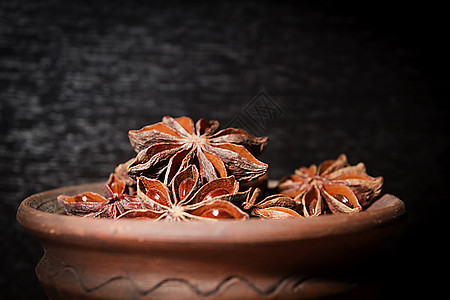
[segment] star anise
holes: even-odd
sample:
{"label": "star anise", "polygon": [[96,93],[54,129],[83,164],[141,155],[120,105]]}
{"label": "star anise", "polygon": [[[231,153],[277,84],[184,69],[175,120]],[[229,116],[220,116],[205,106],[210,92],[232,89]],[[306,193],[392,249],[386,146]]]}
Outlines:
{"label": "star anise", "polygon": [[264,150],[268,143],[268,137],[254,137],[242,129],[228,128],[217,132],[220,122],[202,119],[198,120],[194,126],[192,119],[185,117],[173,118],[166,115],[161,122],[152,125],[146,126],[139,130],[129,130],[129,138],[132,146],[138,154],[135,159],[128,168],[129,175],[136,178],[142,175],[151,178],[161,178],[165,184],[169,184],[176,174],[191,164],[198,166],[200,172],[201,180],[207,182],[232,175],[241,183],[254,181],[266,174],[268,165],[256,159],[254,155],[258,155]]}
{"label": "star anise", "polygon": [[128,172],[128,168],[134,160],[135,159],[131,159],[126,162],[121,164],[120,164],[115,168],[114,173],[120,181],[124,182],[128,191],[129,194],[133,194],[136,190],[136,180],[129,176]]}
{"label": "star anise", "polygon": [[294,174],[282,179],[278,187],[281,193],[292,198],[303,205],[303,216],[316,216],[326,212],[327,207],[333,213],[352,213],[361,211],[363,207],[367,207],[375,197],[379,195],[383,181],[382,177],[372,177],[366,174],[366,170],[364,164],[360,163],[354,166],[349,166],[346,155],[342,154],[335,160],[331,160],[325,161],[317,167],[316,165],[312,165],[308,168],[302,167],[296,170]]}
{"label": "star anise", "polygon": [[200,219],[198,220],[223,219],[247,219],[248,215],[230,202],[239,196],[243,198],[247,196],[247,192],[239,192],[239,184],[233,176],[215,179],[201,186],[200,176],[197,169],[194,165],[190,165],[184,170],[175,175],[172,182],[169,186],[158,180],[140,176],[137,181],[137,193],[145,208],[129,211],[121,216],[123,218],[146,218],[160,220],[162,219],[176,221]]}
{"label": "star anise", "polygon": [[113,218],[117,218],[122,214],[129,210],[141,209],[143,207],[137,195],[130,195],[126,193],[126,183],[118,178],[115,174],[111,174],[107,182],[104,187],[105,197],[97,193],[91,192],[87,192],[73,196],[61,195],[57,197],[58,203],[63,206],[66,214],[88,217]]}
{"label": "star anise", "polygon": [[250,215],[257,217],[268,219],[279,219],[294,218],[298,218],[303,217],[294,210],[298,205],[295,200],[290,197],[281,194],[277,194],[271,195],[265,198],[258,202],[257,200],[260,196],[261,192],[259,188],[255,188],[253,192],[250,192],[248,197],[246,201],[242,205],[243,209],[250,212]]}

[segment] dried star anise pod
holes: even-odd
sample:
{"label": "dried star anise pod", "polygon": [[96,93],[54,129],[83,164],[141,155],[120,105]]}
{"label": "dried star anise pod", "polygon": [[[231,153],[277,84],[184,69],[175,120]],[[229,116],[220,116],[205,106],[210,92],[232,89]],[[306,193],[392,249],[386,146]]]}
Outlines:
{"label": "dried star anise pod", "polygon": [[249,211],[252,216],[268,219],[279,219],[294,218],[298,218],[303,217],[294,210],[298,205],[295,200],[290,197],[280,194],[271,195],[265,198],[258,202],[256,201],[260,196],[261,192],[259,188],[255,188],[253,192],[250,192],[248,196],[246,201],[242,203],[242,206],[245,211]]}
{"label": "dried star anise pod", "polygon": [[175,221],[200,219],[198,220],[224,219],[247,219],[248,215],[230,202],[237,197],[247,197],[247,192],[239,192],[239,184],[233,176],[215,179],[201,186],[200,176],[197,169],[194,165],[190,165],[184,170],[178,173],[169,186],[156,179],[150,179],[143,176],[139,177],[137,183],[137,193],[145,209],[140,209],[129,211],[120,216],[123,218],[146,218],[160,220],[160,219]]}
{"label": "dried star anise pod", "polygon": [[296,170],[294,174],[282,179],[278,187],[279,191],[285,195],[294,198],[297,202],[303,204],[303,216],[316,216],[324,213],[327,207],[333,213],[352,213],[361,211],[363,207],[367,207],[375,197],[379,195],[383,181],[382,177],[372,177],[366,174],[366,170],[364,164],[360,163],[354,166],[349,166],[346,155],[342,154],[335,160],[328,160],[317,166],[312,164],[309,168],[303,167]]}
{"label": "dried star anise pod", "polygon": [[105,197],[99,194],[92,192],[87,192],[73,196],[59,195],[57,199],[60,204],[68,215],[75,215],[87,217],[114,218],[118,218],[122,214],[129,210],[133,210],[143,208],[143,207],[137,195],[130,195],[126,193],[126,183],[118,178],[115,174],[111,174],[107,182],[104,187]]}
{"label": "dried star anise pod", "polygon": [[115,169],[114,173],[118,178],[118,179],[126,184],[128,190],[128,194],[132,194],[137,191],[136,190],[136,180],[129,176],[128,172],[128,168],[134,160],[135,159],[131,159],[126,162],[118,165]]}
{"label": "dried star anise pod", "polygon": [[132,146],[138,154],[135,159],[128,168],[129,174],[133,177],[145,176],[151,178],[161,178],[165,184],[169,184],[174,176],[189,165],[194,164],[198,167],[202,181],[207,182],[232,175],[241,183],[254,181],[266,174],[268,165],[256,159],[254,155],[259,155],[264,150],[268,143],[268,137],[254,137],[242,129],[228,128],[217,132],[220,122],[202,119],[198,120],[194,126],[192,119],[185,117],[173,118],[166,115],[161,122],[146,126],[139,130],[129,130],[129,138]]}

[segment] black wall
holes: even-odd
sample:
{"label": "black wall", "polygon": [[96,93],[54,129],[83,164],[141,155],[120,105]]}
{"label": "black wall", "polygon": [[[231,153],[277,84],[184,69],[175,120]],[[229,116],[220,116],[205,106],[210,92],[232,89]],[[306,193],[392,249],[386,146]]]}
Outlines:
{"label": "black wall", "polygon": [[[447,52],[442,41],[448,38],[443,8],[429,2],[420,5],[400,2],[374,1],[353,3],[346,1],[244,1],[240,2],[136,1],[26,1],[0,1],[0,226],[1,250],[0,298],[45,298],[34,273],[34,268],[42,254],[40,244],[15,222],[17,205],[27,196],[51,188],[107,179],[114,166],[134,155],[127,138],[127,131],[158,121],[165,115],[218,119],[223,125],[235,123],[238,115],[241,124],[270,137],[270,145],[260,159],[270,164],[270,177],[277,179],[298,167],[337,157],[341,153],[346,153],[352,165],[363,160],[370,175],[385,177],[384,191],[396,195],[406,202],[409,214],[408,221],[385,245],[380,261],[387,286],[380,297],[413,295],[439,289],[438,277],[432,274],[445,260],[441,244],[446,240],[445,226],[449,161],[448,154],[449,145]],[[256,126],[247,119],[259,117],[251,101],[263,90],[280,110],[263,121],[256,119]]]}

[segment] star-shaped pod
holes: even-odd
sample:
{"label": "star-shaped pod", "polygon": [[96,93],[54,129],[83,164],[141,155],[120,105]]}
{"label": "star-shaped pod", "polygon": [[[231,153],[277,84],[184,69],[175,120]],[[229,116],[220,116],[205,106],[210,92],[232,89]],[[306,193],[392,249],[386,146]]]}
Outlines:
{"label": "star-shaped pod", "polygon": [[266,174],[268,165],[256,159],[254,155],[259,155],[266,148],[268,141],[267,137],[254,137],[242,129],[228,128],[217,132],[220,122],[202,119],[198,120],[195,125],[191,118],[185,117],[173,118],[166,115],[161,122],[152,125],[146,126],[139,130],[129,130],[129,138],[132,146],[138,154],[135,159],[128,168],[129,174],[134,177],[145,176],[151,178],[161,178],[165,184],[169,184],[174,176],[189,165],[194,164],[198,167],[202,181],[209,182],[218,178],[222,178],[232,175],[240,182],[244,183],[254,181]]}
{"label": "star-shaped pod", "polygon": [[248,215],[230,202],[239,198],[245,198],[249,192],[239,192],[239,185],[233,176],[215,179],[201,186],[199,172],[195,166],[191,165],[184,170],[177,174],[169,186],[156,179],[152,179],[142,176],[138,178],[137,187],[137,192],[145,209],[132,210],[122,215],[121,218],[146,218],[160,220],[162,219],[174,221],[188,220],[233,219],[247,219]]}
{"label": "star-shaped pod", "polygon": [[327,207],[333,213],[352,213],[360,211],[371,203],[374,197],[379,195],[383,181],[382,177],[372,177],[366,174],[366,170],[364,164],[360,163],[354,166],[349,166],[346,155],[342,154],[335,160],[328,160],[317,166],[312,164],[309,168],[303,167],[296,170],[295,173],[281,180],[278,188],[281,193],[287,196],[291,197],[303,206],[303,216],[315,216],[326,212]]}
{"label": "star-shaped pod", "polygon": [[75,215],[87,217],[114,218],[118,218],[122,214],[129,210],[133,210],[143,208],[143,207],[137,195],[130,195],[126,193],[127,186],[125,182],[120,180],[115,174],[111,174],[107,182],[104,187],[105,197],[97,193],[91,192],[87,192],[73,196],[61,195],[57,197],[58,202],[64,209],[67,215]]}
{"label": "star-shaped pod", "polygon": [[271,195],[259,201],[258,200],[260,197],[261,192],[258,187],[252,192],[250,192],[245,202],[241,204],[245,211],[249,211],[250,215],[261,218],[268,219],[279,219],[294,218],[298,218],[303,217],[293,209],[297,208],[299,206],[293,198],[280,194]]}

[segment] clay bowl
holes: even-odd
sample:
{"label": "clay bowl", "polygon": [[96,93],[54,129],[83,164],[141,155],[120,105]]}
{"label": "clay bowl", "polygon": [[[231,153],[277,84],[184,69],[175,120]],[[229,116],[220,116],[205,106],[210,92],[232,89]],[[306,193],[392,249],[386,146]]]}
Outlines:
{"label": "clay bowl", "polygon": [[325,279],[323,274],[365,258],[378,245],[399,225],[406,215],[404,203],[393,195],[385,195],[363,212],[351,215],[330,215],[311,218],[280,220],[269,220],[253,219],[242,221],[192,222],[168,222],[158,221],[91,219],[64,215],[56,200],[58,194],[70,195],[86,191],[100,191],[103,184],[88,184],[51,190],[28,197],[21,204],[17,213],[18,222],[42,243],[45,253],[36,269],[36,274],[48,296],[53,299],[89,298],[94,299],[176,299],[205,298],[209,299],[312,298],[340,294],[352,288],[347,284]]}

